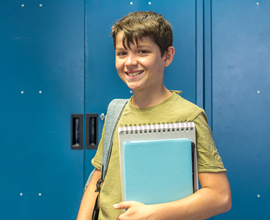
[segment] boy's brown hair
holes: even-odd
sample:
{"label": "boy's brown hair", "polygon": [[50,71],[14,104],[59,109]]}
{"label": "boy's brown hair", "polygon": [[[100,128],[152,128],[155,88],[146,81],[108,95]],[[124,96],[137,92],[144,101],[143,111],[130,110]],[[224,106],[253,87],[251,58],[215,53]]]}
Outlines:
{"label": "boy's brown hair", "polygon": [[160,50],[162,57],[167,50],[169,46],[172,46],[173,42],[172,25],[161,15],[150,11],[146,12],[142,11],[140,12],[136,12],[130,13],[118,21],[113,24],[111,33],[113,38],[114,48],[116,48],[116,37],[118,33],[122,31],[124,32],[123,41],[123,45],[126,50],[125,41],[128,47],[130,43],[134,43],[138,44],[138,39],[145,37],[150,37],[158,46]]}

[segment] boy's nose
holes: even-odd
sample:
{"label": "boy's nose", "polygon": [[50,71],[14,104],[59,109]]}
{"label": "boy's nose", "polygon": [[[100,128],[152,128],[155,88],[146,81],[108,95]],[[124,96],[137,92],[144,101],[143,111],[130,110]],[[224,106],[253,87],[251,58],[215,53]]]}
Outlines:
{"label": "boy's nose", "polygon": [[135,56],[131,54],[128,55],[130,56],[128,56],[125,64],[126,66],[131,65],[137,65],[138,64],[137,60]]}

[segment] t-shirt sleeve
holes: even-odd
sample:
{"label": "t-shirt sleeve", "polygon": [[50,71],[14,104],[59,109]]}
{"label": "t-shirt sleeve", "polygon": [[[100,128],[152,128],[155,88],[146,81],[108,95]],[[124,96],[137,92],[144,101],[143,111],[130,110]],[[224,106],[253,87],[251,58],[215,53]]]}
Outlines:
{"label": "t-shirt sleeve", "polygon": [[104,126],[103,126],[101,138],[99,143],[98,146],[95,157],[93,158],[91,162],[94,167],[100,170],[101,170],[102,158],[103,153],[104,139],[105,133],[106,117],[105,119]]}
{"label": "t-shirt sleeve", "polygon": [[196,128],[197,147],[198,167],[198,173],[207,172],[225,172],[227,171],[224,167],[222,160],[217,150],[214,142],[212,136],[212,132],[207,123],[207,117],[204,111],[202,111],[194,120],[194,121]]}

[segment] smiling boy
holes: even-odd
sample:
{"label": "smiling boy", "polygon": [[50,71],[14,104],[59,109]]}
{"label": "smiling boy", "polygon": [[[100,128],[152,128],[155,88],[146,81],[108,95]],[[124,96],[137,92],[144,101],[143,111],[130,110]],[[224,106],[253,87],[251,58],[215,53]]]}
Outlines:
{"label": "smiling boy", "polygon": [[[100,192],[100,206],[99,219],[171,219],[203,219],[228,211],[231,206],[231,195],[229,183],[226,174],[226,170],[218,153],[214,144],[211,131],[208,126],[206,116],[203,110],[184,99],[178,94],[167,89],[163,83],[163,79],[165,68],[170,65],[173,60],[175,50],[172,44],[172,29],[170,23],[160,15],[153,12],[135,12],[127,15],[113,25],[112,29],[112,33],[116,55],[115,61],[115,65],[120,78],[126,83],[129,88],[133,90],[133,95],[126,105],[120,118],[116,130],[122,124],[135,124],[184,121],[194,121],[196,128],[197,149],[198,153],[198,164],[199,180],[202,188],[190,196],[180,200],[162,204],[150,205],[145,205],[136,201],[122,202],[120,176],[118,138],[117,131],[113,137],[113,143],[111,155],[106,177]],[[89,185],[84,195],[78,215],[78,220],[87,219],[91,219],[96,196],[96,182],[101,178],[101,163],[104,139],[104,127],[103,134],[95,157],[93,158],[92,163],[96,169]],[[128,209],[123,213],[121,209]]]}
{"label": "smiling boy", "polygon": [[118,73],[121,79],[126,83],[129,88],[133,90],[133,97],[131,100],[133,106],[139,108],[144,108],[156,105],[168,98],[172,93],[167,89],[165,87],[163,83],[164,68],[170,65],[173,59],[174,53],[174,48],[171,46],[168,47],[166,53],[161,57],[161,52],[157,44],[151,40],[151,38],[146,36],[139,39],[137,39],[137,43],[129,42],[129,45],[123,45],[122,40],[124,36],[124,32],[122,31],[116,35],[115,40],[115,48],[116,54],[115,65]]}

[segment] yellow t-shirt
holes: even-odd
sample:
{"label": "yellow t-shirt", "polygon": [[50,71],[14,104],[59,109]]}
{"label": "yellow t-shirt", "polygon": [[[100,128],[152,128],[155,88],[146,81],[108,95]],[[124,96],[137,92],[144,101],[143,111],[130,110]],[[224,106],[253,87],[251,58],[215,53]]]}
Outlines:
{"label": "yellow t-shirt", "polygon": [[[123,111],[114,134],[113,141],[112,150],[107,172],[103,185],[100,192],[100,206],[99,219],[103,220],[114,219],[118,214],[122,213],[122,210],[114,210],[113,205],[122,201],[120,175],[119,152],[118,134],[117,132],[119,125],[149,124],[167,122],[177,122],[194,121],[196,128],[197,154],[198,156],[198,172],[227,172],[218,153],[212,138],[212,133],[207,123],[207,119],[204,110],[184,99],[175,92],[171,96],[160,104],[151,107],[140,109],[133,107],[130,100],[129,100]],[[93,166],[100,170],[101,170],[101,166],[104,138],[104,133],[105,129],[103,128],[102,136],[95,156],[92,161]]]}

